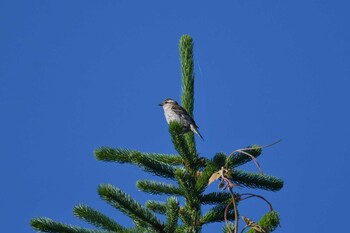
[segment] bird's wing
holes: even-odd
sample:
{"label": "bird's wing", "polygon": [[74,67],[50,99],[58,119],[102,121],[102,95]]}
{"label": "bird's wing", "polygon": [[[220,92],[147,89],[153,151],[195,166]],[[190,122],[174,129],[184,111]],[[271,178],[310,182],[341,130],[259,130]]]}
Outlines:
{"label": "bird's wing", "polygon": [[182,106],[178,105],[173,105],[171,109],[177,114],[182,117],[197,128],[199,128],[196,124],[194,120]]}

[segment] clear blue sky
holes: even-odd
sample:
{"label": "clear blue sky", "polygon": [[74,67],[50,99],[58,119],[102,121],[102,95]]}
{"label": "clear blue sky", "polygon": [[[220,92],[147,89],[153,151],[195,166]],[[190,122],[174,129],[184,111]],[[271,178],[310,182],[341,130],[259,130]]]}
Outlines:
{"label": "clear blue sky", "polygon": [[[72,209],[75,204],[85,203],[129,226],[130,220],[98,198],[96,190],[99,183],[108,183],[118,186],[143,203],[149,196],[136,190],[135,181],[148,176],[136,167],[99,162],[94,159],[92,151],[100,146],[122,147],[150,152],[174,153],[162,110],[157,104],[167,97],[180,99],[180,73],[178,42],[182,34],[191,34],[195,43],[196,90],[195,118],[206,141],[198,141],[198,149],[202,156],[211,157],[218,151],[228,152],[252,144],[267,144],[282,138],[282,143],[267,149],[259,160],[264,172],[284,179],[286,185],[281,192],[255,191],[271,201],[275,209],[281,213],[281,228],[276,231],[285,233],[306,232],[344,232],[347,227],[349,204],[348,180],[350,129],[349,91],[350,83],[350,3],[346,1],[315,0],[301,1],[223,1],[219,3],[180,1],[169,3],[162,1],[7,1],[0,1],[0,140],[1,155],[0,172],[0,217],[2,232],[34,232],[28,225],[31,217],[46,216],[63,222],[84,226],[89,226],[72,216]],[[258,216],[268,208],[261,202],[247,201],[244,205],[246,215]],[[204,228],[203,232],[214,232],[219,225]],[[257,171],[253,165],[248,165],[247,170]]]}

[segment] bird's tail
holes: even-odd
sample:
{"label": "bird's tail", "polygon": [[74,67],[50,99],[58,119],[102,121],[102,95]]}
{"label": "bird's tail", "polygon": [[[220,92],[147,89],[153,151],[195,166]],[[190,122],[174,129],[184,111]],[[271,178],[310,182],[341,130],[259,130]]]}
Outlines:
{"label": "bird's tail", "polygon": [[198,130],[197,129],[197,133],[202,140],[204,141],[204,139],[201,134],[200,134]]}
{"label": "bird's tail", "polygon": [[200,133],[197,128],[196,128],[191,125],[190,126],[192,131],[195,133],[204,141],[204,139]]}

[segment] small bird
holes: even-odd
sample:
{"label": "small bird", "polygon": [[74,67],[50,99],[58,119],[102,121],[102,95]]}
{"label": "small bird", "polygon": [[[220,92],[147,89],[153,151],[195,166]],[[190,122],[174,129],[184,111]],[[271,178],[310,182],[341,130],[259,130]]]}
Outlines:
{"label": "small bird", "polygon": [[198,129],[200,127],[198,127],[193,119],[182,106],[179,105],[175,100],[168,98],[169,99],[165,99],[162,103],[158,104],[163,107],[164,111],[164,114],[168,125],[170,121],[178,121],[183,125],[184,131],[184,132],[188,132],[191,131],[195,133],[203,140],[204,140],[202,136],[199,132]]}

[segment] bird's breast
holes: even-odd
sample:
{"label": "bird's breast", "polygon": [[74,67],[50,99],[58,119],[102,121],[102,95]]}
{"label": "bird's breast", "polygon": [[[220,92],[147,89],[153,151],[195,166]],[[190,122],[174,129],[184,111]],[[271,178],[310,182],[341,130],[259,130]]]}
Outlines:
{"label": "bird's breast", "polygon": [[169,124],[170,121],[181,121],[180,117],[174,112],[172,111],[166,111],[164,112],[167,123]]}

